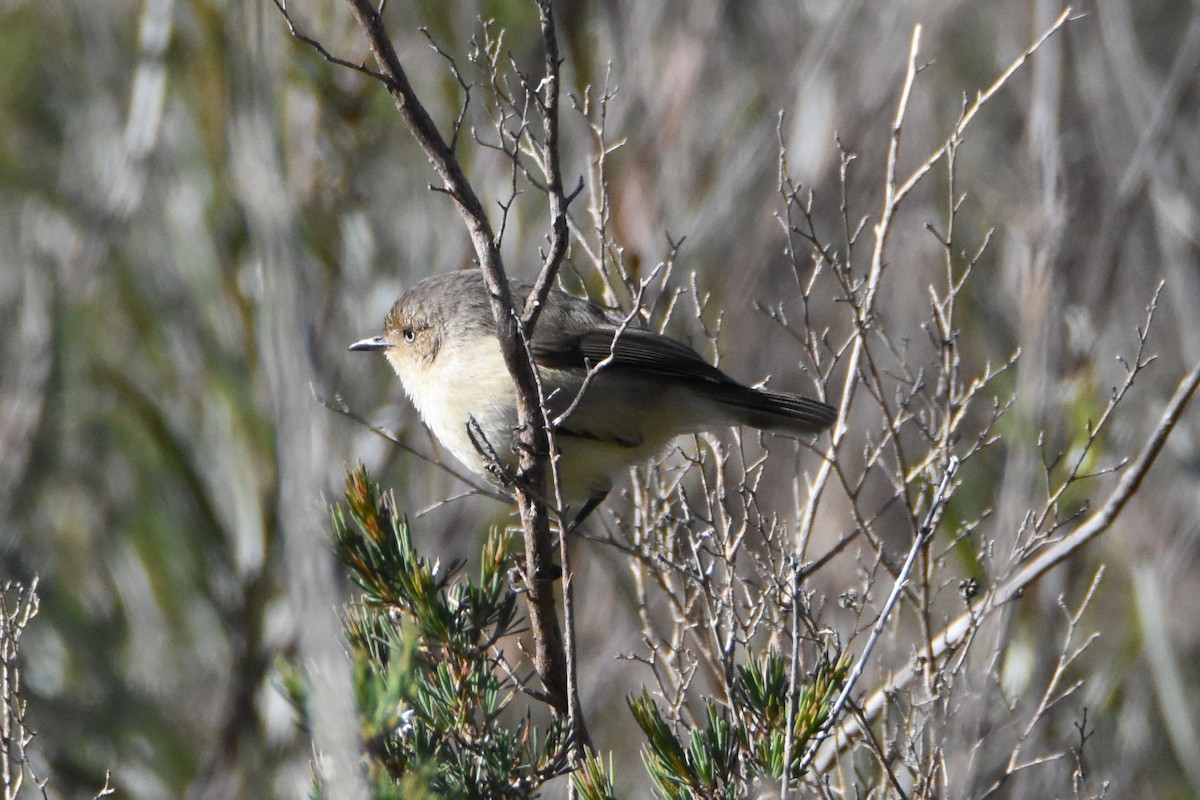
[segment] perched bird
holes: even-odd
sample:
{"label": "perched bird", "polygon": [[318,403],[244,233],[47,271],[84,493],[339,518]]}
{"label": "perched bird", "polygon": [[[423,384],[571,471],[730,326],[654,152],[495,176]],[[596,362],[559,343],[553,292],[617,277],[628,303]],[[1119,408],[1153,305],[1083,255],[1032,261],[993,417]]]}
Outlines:
{"label": "perched bird", "polygon": [[[661,453],[679,435],[735,425],[798,435],[817,433],[833,424],[837,411],[824,403],[801,396],[746,387],[713,366],[687,345],[617,317],[592,302],[552,289],[529,342],[551,419],[560,420],[553,430],[561,456],[558,467],[564,502],[576,513],[576,523],[604,499],[620,473]],[[511,475],[518,460],[513,448],[517,424],[516,388],[503,359],[484,277],[477,268],[429,277],[401,294],[385,319],[383,334],[351,344],[352,351],[382,351],[399,377],[409,399],[441,443],[471,470],[495,481],[494,460]],[[515,281],[509,284],[514,298],[527,296],[530,286]]]}

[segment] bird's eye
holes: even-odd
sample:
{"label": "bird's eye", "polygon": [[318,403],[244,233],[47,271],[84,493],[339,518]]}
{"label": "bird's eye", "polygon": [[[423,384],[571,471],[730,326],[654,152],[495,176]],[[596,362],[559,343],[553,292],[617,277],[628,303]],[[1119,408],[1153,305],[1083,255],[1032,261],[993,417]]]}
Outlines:
{"label": "bird's eye", "polygon": [[411,343],[415,340],[415,331],[411,328],[405,328],[402,332],[403,337],[406,342]]}

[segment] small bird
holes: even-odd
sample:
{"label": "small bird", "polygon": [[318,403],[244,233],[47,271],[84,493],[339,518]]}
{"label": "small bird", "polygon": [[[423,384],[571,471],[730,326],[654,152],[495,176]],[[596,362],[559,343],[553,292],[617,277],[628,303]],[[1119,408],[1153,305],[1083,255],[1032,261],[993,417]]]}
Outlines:
{"label": "small bird", "polygon": [[[551,289],[529,343],[561,455],[558,468],[563,499],[579,521],[605,498],[619,474],[661,453],[676,436],[735,425],[798,435],[816,434],[832,425],[837,413],[830,405],[801,396],[747,387],[726,375],[685,344],[621,319],[592,302]],[[517,425],[516,388],[503,359],[484,277],[476,268],[428,277],[400,295],[385,318],[383,334],[352,343],[351,351],[383,351],[425,424],[451,453],[473,471],[494,482],[497,464],[511,475],[518,460],[513,448]],[[512,297],[525,297],[530,286],[510,281]]]}

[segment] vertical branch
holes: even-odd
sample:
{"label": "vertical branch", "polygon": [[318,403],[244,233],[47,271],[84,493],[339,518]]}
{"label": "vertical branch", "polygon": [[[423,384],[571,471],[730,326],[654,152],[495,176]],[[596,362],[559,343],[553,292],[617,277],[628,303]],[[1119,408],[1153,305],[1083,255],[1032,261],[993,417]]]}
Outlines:
{"label": "vertical branch", "polygon": [[828,737],[838,722],[839,717],[855,688],[892,612],[906,588],[916,559],[932,536],[944,506],[948,501],[953,490],[958,463],[957,459],[952,459],[946,465],[940,482],[931,501],[925,520],[912,546],[888,597],[882,607],[862,652],[854,664],[837,698],[831,707],[827,719],[807,745],[798,770],[801,775],[812,762],[824,740]]}
{"label": "vertical branch", "polygon": [[[16,583],[6,582],[0,586],[0,745],[0,786],[4,800],[14,800],[20,792],[26,772],[30,770],[26,749],[34,735],[26,727],[25,701],[21,684],[21,673],[18,662],[21,637],[31,619],[38,613],[40,603],[36,577],[28,588]],[[15,598],[11,608],[9,604],[10,593]],[[31,772],[35,783],[42,784]]]}
{"label": "vertical branch", "polygon": [[[517,387],[519,434],[517,444],[519,457],[516,492],[524,534],[530,625],[534,643],[534,665],[546,689],[548,702],[559,714],[567,713],[567,684],[562,633],[557,618],[551,573],[554,547],[546,506],[540,499],[546,480],[546,462],[549,446],[533,365],[523,344],[523,329],[515,314],[509,288],[495,236],[481,202],[463,172],[460,163],[412,88],[376,8],[367,0],[348,0],[355,17],[366,33],[384,85],[395,100],[399,112],[443,182],[442,190],[453,199],[468,229],[488,289],[503,357]],[[557,107],[557,79],[553,89]]]}
{"label": "vertical branch", "polygon": [[[884,256],[893,218],[904,194],[897,186],[896,167],[903,126],[912,87],[917,71],[917,56],[920,44],[921,26],[916,24],[913,33],[905,78],[893,123],[888,154],[884,201],[880,218],[874,228],[875,240],[870,267],[861,301],[855,304],[855,333],[838,412],[838,418],[831,433],[830,455],[836,453],[847,433],[847,420],[860,380],[860,366],[867,341],[867,331],[872,319],[875,301],[886,262]],[[814,482],[810,500],[799,528],[798,556],[803,559],[808,539],[811,533],[820,496],[828,482],[833,466],[833,457],[823,460]]]}
{"label": "vertical branch", "polygon": [[[536,0],[544,46],[544,74],[540,87],[544,94],[535,91],[543,122],[543,150],[541,160],[551,217],[550,243],[535,285],[527,298],[521,321],[523,335],[528,342],[565,255],[569,241],[567,209],[578,189],[568,198],[564,192],[560,163],[559,140],[560,59],[552,3],[548,0]],[[566,710],[572,732],[575,757],[582,758],[582,747],[591,745],[582,713],[578,689],[575,641],[573,581],[566,526],[560,523],[558,542],[563,577],[564,639],[561,650],[563,658]],[[545,415],[545,403],[538,406],[547,442],[546,453],[554,453],[553,427]],[[559,484],[557,472],[551,460],[556,497]]]}
{"label": "vertical branch", "polygon": [[783,776],[780,792],[780,800],[788,800],[792,783],[791,776],[791,766],[795,745],[795,724],[800,654],[799,649],[800,627],[801,565],[797,559],[789,564],[788,570],[790,583],[789,592],[791,600],[790,613],[790,657],[788,675],[787,696],[785,708],[785,736],[783,750]]}
{"label": "vertical branch", "polygon": [[569,198],[564,194],[559,151],[560,59],[551,0],[535,0],[539,11],[539,19],[543,37],[545,58],[543,79],[539,88],[545,93],[535,92],[543,120],[543,140],[542,167],[546,180],[545,187],[550,207],[551,225],[550,246],[544,256],[543,265],[532,292],[527,299],[522,319],[525,334],[530,335],[540,313],[547,295],[565,255],[569,239],[567,208],[571,200],[579,192],[577,188]]}

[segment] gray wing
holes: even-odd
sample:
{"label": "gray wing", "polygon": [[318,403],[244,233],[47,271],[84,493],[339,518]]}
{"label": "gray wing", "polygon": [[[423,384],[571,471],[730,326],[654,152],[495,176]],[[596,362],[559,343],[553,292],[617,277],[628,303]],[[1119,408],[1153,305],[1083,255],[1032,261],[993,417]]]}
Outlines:
{"label": "gray wing", "polygon": [[689,346],[636,325],[621,326],[621,321],[592,302],[557,291],[552,291],[542,316],[535,328],[530,345],[535,362],[544,367],[585,370],[608,358],[613,357],[606,369],[627,369],[658,375],[723,384],[735,382],[704,359]]}
{"label": "gray wing", "polygon": [[599,324],[570,326],[566,329],[542,324],[543,320],[535,329],[531,347],[535,362],[546,367],[587,369],[610,357],[611,361],[606,369],[628,369],[658,375],[723,384],[734,383],[732,379],[706,361],[689,346],[649,330],[632,327],[622,329],[606,320]]}
{"label": "gray wing", "polygon": [[724,409],[724,414],[715,409],[703,421],[750,425],[757,428],[797,434],[814,434],[829,426],[836,418],[836,409],[819,401],[792,394],[778,393],[746,387],[713,366],[687,345],[641,327],[621,327],[620,321],[588,301],[561,294],[552,296],[535,330],[530,345],[534,360],[541,367],[583,371],[611,357],[606,370],[622,370],[692,382],[693,392]]}

